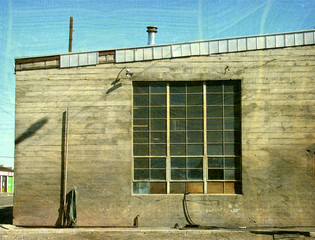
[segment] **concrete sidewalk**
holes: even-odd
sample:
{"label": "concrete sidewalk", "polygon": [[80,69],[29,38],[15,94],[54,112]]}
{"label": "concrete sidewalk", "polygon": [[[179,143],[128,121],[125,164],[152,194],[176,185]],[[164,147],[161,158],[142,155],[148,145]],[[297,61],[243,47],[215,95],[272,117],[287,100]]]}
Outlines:
{"label": "concrete sidewalk", "polygon": [[249,229],[213,229],[209,230],[197,229],[186,229],[164,228],[145,228],[141,227],[137,228],[63,228],[28,228],[16,227],[12,225],[0,225],[0,239],[8,240],[19,239],[33,240],[34,239],[52,239],[50,240],[65,239],[69,240],[76,239],[109,239],[113,240],[118,239],[135,240],[142,239],[151,240],[179,239],[204,240],[208,239],[215,240],[227,239],[236,240],[256,240],[290,239],[315,239],[315,227],[301,228],[287,228],[283,229],[279,228]]}

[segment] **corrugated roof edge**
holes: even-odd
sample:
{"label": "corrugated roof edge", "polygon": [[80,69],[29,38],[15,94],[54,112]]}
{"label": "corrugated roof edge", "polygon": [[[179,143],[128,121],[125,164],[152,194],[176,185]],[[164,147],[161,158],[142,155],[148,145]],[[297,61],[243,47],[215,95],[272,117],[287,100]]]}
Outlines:
{"label": "corrugated roof edge", "polygon": [[315,29],[308,29],[310,30],[305,30],[286,32],[275,33],[265,34],[252,35],[233,37],[226,38],[212,39],[206,39],[204,40],[190,41],[173,43],[159,44],[130,47],[110,49],[92,50],[87,51],[71,52],[65,52],[57,54],[40,55],[15,57],[15,61],[16,60],[31,58],[51,57],[63,55],[68,55],[82,53],[100,52],[109,51],[130,50],[132,49],[145,48],[159,47],[175,45],[183,44],[198,43],[210,41],[219,41],[226,40],[241,39],[245,38],[262,37],[271,36],[292,34],[313,32],[315,35]]}

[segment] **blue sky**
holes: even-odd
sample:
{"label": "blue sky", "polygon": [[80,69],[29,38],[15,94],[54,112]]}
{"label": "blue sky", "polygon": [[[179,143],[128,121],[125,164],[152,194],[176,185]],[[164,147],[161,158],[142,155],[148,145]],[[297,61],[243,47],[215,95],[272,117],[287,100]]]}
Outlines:
{"label": "blue sky", "polygon": [[14,72],[14,57],[20,57],[46,55],[68,52],[69,17],[74,16],[73,51],[101,50],[126,47],[146,45],[147,39],[146,26],[154,25],[159,27],[156,39],[157,44],[180,42],[208,39],[293,31],[315,28],[315,0],[310,0],[0,0],[0,118],[0,164],[13,167],[14,147],[15,77]]}

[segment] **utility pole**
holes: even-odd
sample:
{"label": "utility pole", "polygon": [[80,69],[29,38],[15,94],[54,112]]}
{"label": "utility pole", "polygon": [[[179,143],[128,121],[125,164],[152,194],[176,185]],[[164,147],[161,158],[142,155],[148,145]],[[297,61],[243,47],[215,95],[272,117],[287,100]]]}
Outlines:
{"label": "utility pole", "polygon": [[70,19],[70,23],[69,36],[69,52],[72,52],[72,42],[73,36],[72,38],[73,34],[73,18],[71,15]]}

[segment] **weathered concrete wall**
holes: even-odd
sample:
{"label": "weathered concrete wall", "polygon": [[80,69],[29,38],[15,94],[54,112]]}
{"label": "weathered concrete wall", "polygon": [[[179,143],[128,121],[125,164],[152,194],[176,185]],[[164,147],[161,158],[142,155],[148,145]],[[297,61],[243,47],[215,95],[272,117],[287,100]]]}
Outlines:
{"label": "weathered concrete wall", "polygon": [[[242,83],[242,173],[243,195],[188,195],[188,205],[191,217],[196,223],[214,226],[310,226],[315,224],[314,213],[315,201],[314,197],[315,101],[315,87],[314,74],[315,52],[314,46],[285,48],[235,53],[123,64],[102,64],[95,66],[77,68],[22,71],[16,72],[16,131],[15,172],[14,225],[55,225],[58,220],[61,195],[62,155],[62,113],[69,108],[69,118],[68,191],[75,187],[77,191],[78,226],[131,225],[135,216],[140,214],[140,226],[172,226],[176,223],[183,225],[185,221],[182,208],[182,195],[132,195],[132,80],[153,81],[187,81],[240,79]],[[121,74],[120,81],[115,83],[118,74],[125,65],[132,70],[134,76],[130,79]]]}

